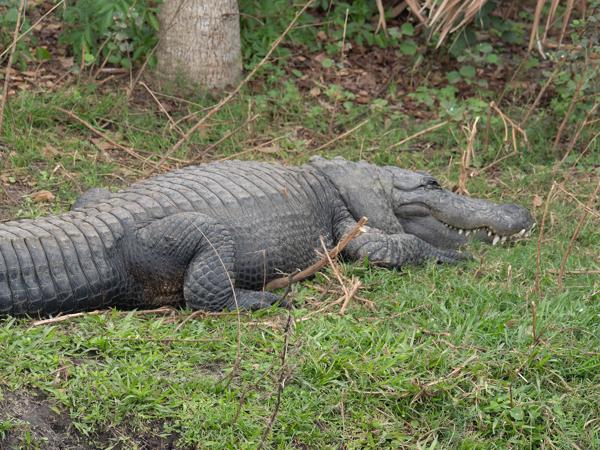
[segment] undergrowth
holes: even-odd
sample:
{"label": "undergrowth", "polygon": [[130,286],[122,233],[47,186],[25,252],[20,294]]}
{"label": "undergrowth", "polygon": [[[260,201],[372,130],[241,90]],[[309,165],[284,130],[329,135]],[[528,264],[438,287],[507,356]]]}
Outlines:
{"label": "undergrowth", "polygon": [[[271,431],[263,439],[266,446],[281,448],[600,448],[600,319],[597,203],[589,201],[598,180],[598,120],[589,115],[597,98],[597,67],[575,53],[568,62],[552,64],[533,54],[516,64],[501,47],[477,44],[459,59],[448,55],[451,70],[441,70],[430,57],[400,51],[397,58],[408,58],[413,87],[408,91],[399,76],[378,96],[367,96],[340,82],[317,85],[321,76],[340,77],[336,71],[352,68],[353,50],[340,54],[339,23],[298,29],[316,42],[302,53],[308,59],[325,52],[316,67],[290,66],[298,47],[287,46],[288,57],[265,67],[258,80],[225,106],[159,169],[232,157],[301,164],[313,153],[430,171],[448,188],[460,185],[461,157],[471,137],[475,148],[464,185],[472,195],[500,202],[515,202],[531,208],[540,228],[547,200],[548,206],[537,270],[538,236],[508,248],[475,244],[468,247],[476,260],[456,266],[407,267],[401,271],[374,268],[362,263],[342,264],[343,274],[359,278],[363,285],[343,316],[335,302],[342,294],[330,269],[293,288],[293,321],[283,370],[280,361],[288,312],[276,308],[242,316],[222,315],[191,318],[188,310],[165,317],[113,311],[43,326],[33,326],[30,319],[6,319],[0,322],[0,393],[26,392],[66,415],[82,441],[101,448],[155,448],[173,441],[178,448],[255,448],[261,443],[277,404],[278,381],[283,372],[286,380]],[[182,136],[141,86],[127,99],[124,83],[99,85],[82,79],[51,92],[23,92],[9,98],[0,149],[0,219],[23,218],[63,212],[82,191],[95,185],[116,189],[143,176]],[[182,99],[175,94],[156,93],[178,127],[186,130],[216,101],[202,93]],[[251,22],[257,18],[245,17],[246,41],[255,56],[290,17],[279,2],[244,2],[282,15],[271,31]],[[2,409],[0,413],[0,438],[25,448],[45,448],[44,438]],[[367,12],[353,11],[354,34],[347,39],[356,46]],[[571,249],[568,244],[584,210],[580,202],[593,206]],[[499,87],[489,74],[501,68],[516,76]],[[568,250],[563,288],[556,283],[562,260]],[[105,135],[101,137],[60,110],[66,110]],[[534,99],[550,76],[555,78],[536,106]],[[414,37],[407,26],[392,47]],[[562,137],[554,144],[560,126],[570,108]],[[570,146],[580,124],[590,120]],[[127,154],[116,142],[133,151],[139,158]],[[327,38],[319,42],[317,32],[325,31]],[[570,109],[576,91],[581,99]],[[54,197],[40,197],[45,190]]]}

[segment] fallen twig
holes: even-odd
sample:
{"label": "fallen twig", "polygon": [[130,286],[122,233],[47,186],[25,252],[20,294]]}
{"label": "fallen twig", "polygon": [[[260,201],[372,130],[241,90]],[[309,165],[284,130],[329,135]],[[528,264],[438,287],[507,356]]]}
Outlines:
{"label": "fallen twig", "polygon": [[361,285],[361,281],[357,279],[353,279],[351,288],[347,287],[343,277],[340,272],[338,267],[330,256],[328,252],[325,244],[323,238],[321,238],[321,244],[329,264],[333,271],[344,294],[338,301],[342,300],[342,305],[339,312],[341,316],[343,315],[351,299]]}
{"label": "fallen twig", "polygon": [[156,309],[129,311],[116,311],[111,309],[101,310],[97,310],[86,312],[81,312],[63,315],[48,319],[38,320],[31,323],[31,327],[46,325],[62,322],[81,317],[100,315],[110,313],[116,313],[121,315],[130,314],[138,315],[161,314],[173,314],[177,311],[169,306],[164,306]]}
{"label": "fallen twig", "polygon": [[[301,281],[313,275],[327,265],[330,259],[336,258],[347,245],[364,231],[363,227],[367,223],[368,219],[366,217],[362,217],[352,229],[347,233],[343,237],[333,249],[328,252],[325,256],[315,263],[307,268],[299,272],[293,276],[291,282],[294,283]],[[270,281],[265,287],[266,290],[272,290],[288,286],[289,280],[288,276],[284,276]]]}
{"label": "fallen twig", "polygon": [[16,22],[13,37],[13,39],[7,64],[5,71],[5,77],[3,87],[2,96],[0,99],[0,133],[1,135],[4,118],[4,111],[8,95],[8,91],[10,79],[10,75],[15,51],[16,49],[16,44],[18,39],[18,35],[25,6],[25,0],[21,0],[20,3]]}
{"label": "fallen twig", "polygon": [[184,136],[172,147],[167,151],[155,166],[148,171],[147,175],[154,173],[154,171],[160,168],[171,154],[176,152],[205,122],[218,112],[221,108],[232,100],[258,71],[269,59],[274,51],[281,43],[302,15],[308,8],[312,4],[314,0],[308,0],[304,6],[299,10],[283,32],[273,43],[269,50],[263,58],[242,81],[238,84],[236,88],[232,91],[211,109],[208,113],[186,132]]}

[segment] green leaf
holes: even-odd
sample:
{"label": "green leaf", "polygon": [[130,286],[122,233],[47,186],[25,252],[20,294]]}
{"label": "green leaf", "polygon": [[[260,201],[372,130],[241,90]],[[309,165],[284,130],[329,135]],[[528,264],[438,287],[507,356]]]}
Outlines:
{"label": "green leaf", "polygon": [[410,40],[406,40],[401,43],[399,47],[400,51],[405,55],[410,56],[415,55],[417,51],[417,46],[414,41]]}
{"label": "green leaf", "polygon": [[330,68],[334,66],[334,64],[335,64],[333,60],[329,58],[326,58],[321,61],[321,63],[322,67],[326,68]]}
{"label": "green leaf", "polygon": [[470,65],[464,65],[459,69],[460,75],[461,75],[466,78],[470,79],[475,77],[476,73],[476,71],[474,67]]}
{"label": "green leaf", "polygon": [[405,24],[404,22],[400,28],[400,29],[402,33],[403,34],[407,36],[413,36],[414,34],[414,27],[411,23],[405,22]]}
{"label": "green leaf", "polygon": [[160,30],[159,29],[159,23],[155,15],[153,14],[148,14],[148,21],[152,29],[153,29],[156,31]]}
{"label": "green leaf", "polygon": [[448,82],[453,84],[459,82],[462,78],[459,72],[455,71],[450,71],[452,72],[447,73],[446,78],[447,76]]}
{"label": "green leaf", "polygon": [[488,64],[499,64],[499,58],[497,54],[491,53],[486,55],[485,60]]}
{"label": "green leaf", "polygon": [[47,61],[51,59],[51,53],[46,48],[42,47],[37,47],[35,51],[35,58],[41,61]]}

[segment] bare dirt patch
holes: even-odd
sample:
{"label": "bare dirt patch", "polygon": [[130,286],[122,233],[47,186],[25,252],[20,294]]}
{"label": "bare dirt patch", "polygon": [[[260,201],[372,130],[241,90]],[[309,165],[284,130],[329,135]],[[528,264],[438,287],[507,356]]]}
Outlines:
{"label": "bare dirt patch", "polygon": [[69,450],[82,450],[95,448],[88,445],[85,438],[75,429],[67,413],[61,410],[57,405],[42,394],[38,394],[23,390],[11,392],[4,392],[0,401],[0,422],[4,430],[4,438],[0,433],[0,449],[7,449],[24,447]]}

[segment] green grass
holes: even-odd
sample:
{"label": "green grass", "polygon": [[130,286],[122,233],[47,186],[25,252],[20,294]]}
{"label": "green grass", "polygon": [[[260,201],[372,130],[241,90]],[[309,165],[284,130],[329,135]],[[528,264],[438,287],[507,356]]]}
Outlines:
{"label": "green grass", "polygon": [[[592,216],[573,245],[563,291],[557,288],[556,274],[581,212],[580,206],[562,193],[552,200],[541,250],[541,292],[535,293],[537,237],[508,249],[475,244],[469,248],[478,260],[457,266],[408,267],[401,272],[372,268],[360,263],[342,266],[345,274],[362,280],[361,298],[372,301],[374,306],[354,298],[343,317],[336,306],[314,313],[339,297],[335,292],[323,293],[333,275],[328,271],[293,288],[294,326],[285,363],[287,379],[267,446],[295,448],[600,448],[600,319],[597,217]],[[275,309],[242,316],[239,327],[235,316],[209,316],[183,322],[190,312],[183,312],[173,324],[168,318],[115,312],[32,328],[31,321],[8,319],[0,322],[0,391],[43,391],[58,409],[66,410],[76,429],[99,447],[142,448],[141,439],[160,439],[173,434],[179,447],[222,448],[256,448],[275,407],[287,311]],[[152,100],[141,95],[128,104],[121,90],[105,91],[82,84],[50,94],[22,94],[9,101],[0,174],[10,195],[0,211],[3,217],[30,217],[65,210],[78,193],[93,185],[115,188],[137,178],[149,167],[115,149],[94,145],[95,135],[54,108],[66,108],[144,156],[164,154],[179,138]],[[333,113],[298,90],[293,82],[268,82],[260,92],[246,92],[216,115],[214,119],[173,157],[190,159],[255,113],[260,117],[231,137],[204,159],[212,160],[246,151],[241,157],[298,163],[306,160],[311,150],[368,117],[367,124],[322,153],[430,171],[449,185],[456,184],[461,152],[466,140],[459,127],[473,121],[474,112],[393,152],[388,146],[438,121],[420,123],[393,110],[393,104],[349,105]],[[540,222],[542,207],[533,208],[534,197],[545,198],[553,182],[558,181],[585,203],[592,193],[597,179],[596,147],[575,165],[576,153],[555,174],[549,158],[548,118],[543,115],[530,125],[531,149],[502,162],[493,172],[468,179],[471,195],[529,205]],[[493,120],[488,150],[483,147],[483,124],[476,141],[476,166],[482,167],[495,160],[498,148],[505,154],[501,121]],[[214,103],[214,98],[196,98],[197,106],[171,101],[171,114],[177,119]],[[22,195],[46,188],[57,196],[52,205],[35,203]],[[0,416],[0,437],[14,429],[18,421]],[[536,342],[532,336],[532,301],[536,303]],[[432,143],[433,148],[409,152],[410,145]],[[33,444],[22,437],[23,447],[43,445],[43,440]],[[236,366],[238,335],[241,358]]]}

